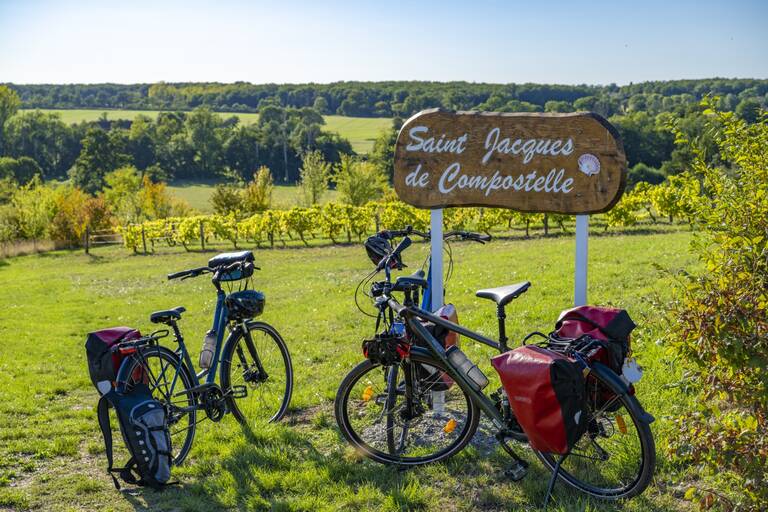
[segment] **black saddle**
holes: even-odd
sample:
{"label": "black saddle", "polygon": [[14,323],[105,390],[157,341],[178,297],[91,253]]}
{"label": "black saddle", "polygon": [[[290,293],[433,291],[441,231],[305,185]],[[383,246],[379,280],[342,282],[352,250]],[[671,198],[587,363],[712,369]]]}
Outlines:
{"label": "black saddle", "polygon": [[425,288],[429,285],[425,277],[425,272],[421,269],[409,276],[404,276],[398,277],[392,290],[395,291],[403,291],[416,289],[420,287]]}
{"label": "black saddle", "polygon": [[178,320],[181,318],[181,314],[187,310],[184,307],[180,306],[175,308],[167,310],[163,310],[154,312],[150,315],[150,321],[154,323],[167,323],[173,320]]}
{"label": "black saddle", "polygon": [[519,283],[495,288],[484,289],[476,291],[476,297],[485,298],[495,301],[499,306],[504,306],[527,291],[531,284],[529,281]]}

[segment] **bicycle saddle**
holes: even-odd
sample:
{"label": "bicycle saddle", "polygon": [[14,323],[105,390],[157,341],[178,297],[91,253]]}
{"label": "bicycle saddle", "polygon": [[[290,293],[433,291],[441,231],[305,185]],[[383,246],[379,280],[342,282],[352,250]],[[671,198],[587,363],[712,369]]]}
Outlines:
{"label": "bicycle saddle", "polygon": [[181,314],[187,310],[184,307],[180,306],[172,309],[158,311],[151,313],[150,318],[151,323],[167,323],[172,320],[177,320],[181,318]]}
{"label": "bicycle saddle", "polygon": [[528,281],[500,287],[477,290],[476,297],[485,298],[495,301],[499,306],[504,306],[528,290],[531,284],[529,281]]}
{"label": "bicycle saddle", "polygon": [[424,280],[425,272],[421,269],[409,276],[402,276],[398,277],[393,288],[393,291],[404,291],[407,289],[415,289],[419,287],[425,288],[429,285],[425,278]]}

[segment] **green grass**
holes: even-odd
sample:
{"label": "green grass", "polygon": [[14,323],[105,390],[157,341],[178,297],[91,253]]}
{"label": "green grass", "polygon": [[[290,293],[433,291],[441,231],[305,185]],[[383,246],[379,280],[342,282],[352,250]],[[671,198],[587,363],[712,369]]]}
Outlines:
{"label": "green grass", "polygon": [[[392,123],[391,118],[359,118],[334,115],[323,116],[326,123],[325,130],[339,133],[343,137],[349,140],[355,152],[362,154],[368,153],[372,149],[373,143],[381,131],[390,128]],[[97,121],[105,111],[109,120],[125,119],[132,120],[136,115],[141,114],[155,118],[160,111],[152,110],[145,111],[127,110],[50,109],[40,109],[45,112],[58,113],[64,122],[69,124],[85,121]],[[258,113],[228,113],[224,112],[219,115],[226,117],[234,115],[240,118],[243,123],[250,124],[258,120]]]}
{"label": "green grass", "polygon": [[[168,189],[171,194],[184,200],[195,209],[203,213],[212,213],[213,209],[209,199],[214,192],[215,182],[194,182],[178,181],[169,185]],[[301,204],[300,197],[300,191],[297,186],[289,185],[276,185],[273,191],[272,208],[287,209]],[[328,190],[321,199],[321,203],[338,200],[338,192],[335,190]]]}
{"label": "green grass", "polygon": [[[83,345],[86,332],[114,325],[133,325],[149,332],[148,313],[181,304],[188,308],[181,325],[195,357],[215,305],[213,289],[205,278],[171,283],[163,278],[167,272],[203,265],[212,253],[188,253],[175,249],[160,249],[156,256],[127,256],[123,248],[101,248],[89,257],[81,252],[58,252],[0,260],[0,278],[4,307],[0,309],[0,390],[0,508],[44,510],[418,510],[532,510],[540,505],[546,485],[546,472],[535,461],[526,480],[515,484],[502,476],[509,461],[499,450],[487,454],[472,446],[446,463],[403,472],[354,457],[340,437],[333,418],[332,401],[341,378],[361,359],[360,340],[374,331],[371,320],[358,312],[353,301],[354,287],[371,268],[361,245],[258,250],[256,284],[268,297],[264,319],[277,327],[289,344],[297,376],[294,397],[287,420],[274,426],[258,423],[246,432],[230,417],[217,424],[202,422],[188,462],[173,471],[181,483],[160,493],[147,490],[115,491],[107,474],[94,410],[97,397],[87,375]],[[647,371],[637,396],[658,420],[654,425],[659,455],[656,485],[622,507],[597,503],[557,485],[553,510],[583,511],[634,510],[687,510],[680,498],[680,480],[690,477],[666,461],[666,441],[675,431],[670,418],[689,400],[672,385],[682,372],[657,343],[662,331],[650,300],[669,297],[669,281],[654,270],[653,263],[690,268],[695,263],[687,251],[690,233],[594,236],[590,242],[590,302],[626,306],[641,327],[633,337],[634,349]],[[534,283],[530,291],[508,307],[508,332],[514,341],[533,329],[547,331],[572,298],[573,237],[495,241],[490,245],[454,244],[456,274],[447,285],[449,298],[457,305],[462,324],[494,337],[496,312],[490,302],[473,297],[476,289],[529,279]],[[488,350],[465,342],[466,353],[492,377]],[[405,253],[405,261],[416,267],[426,254],[427,245],[417,243]]]}

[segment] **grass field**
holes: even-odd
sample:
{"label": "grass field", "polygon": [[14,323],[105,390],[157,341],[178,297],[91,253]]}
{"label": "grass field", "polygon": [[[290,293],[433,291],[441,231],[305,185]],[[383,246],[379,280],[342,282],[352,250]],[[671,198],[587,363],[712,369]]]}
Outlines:
{"label": "grass field", "polygon": [[[213,209],[209,199],[214,192],[215,182],[192,182],[178,181],[169,185],[168,189],[171,194],[184,200],[195,209],[203,213],[212,213]],[[286,209],[300,204],[300,191],[297,186],[289,185],[276,185],[273,191],[272,208]],[[327,190],[321,199],[321,203],[337,200],[338,194],[337,190]]]}
{"label": "grass field", "polygon": [[[536,461],[524,482],[514,483],[502,476],[509,460],[501,451],[472,446],[445,463],[403,472],[356,458],[342,441],[333,420],[332,401],[340,379],[361,359],[360,340],[374,331],[370,319],[357,312],[353,299],[354,286],[371,269],[361,245],[257,251],[256,285],[269,298],[263,319],[276,326],[290,345],[297,381],[290,412],[281,425],[255,424],[248,434],[230,417],[217,424],[202,422],[189,459],[173,472],[181,483],[161,493],[141,489],[115,490],[105,471],[103,448],[94,412],[97,396],[88,378],[83,347],[86,332],[114,325],[133,325],[150,331],[149,312],[182,304],[188,309],[181,324],[195,357],[215,304],[213,289],[205,278],[172,284],[164,279],[165,273],[202,265],[213,253],[189,253],[163,248],[155,256],[127,256],[122,248],[101,248],[89,257],[81,252],[57,252],[0,260],[0,279],[4,308],[0,309],[0,390],[0,509],[22,510],[187,511],[236,510],[534,510],[540,505],[548,476]],[[655,262],[674,268],[696,265],[687,250],[690,233],[595,236],[590,242],[590,302],[626,306],[641,327],[633,336],[634,351],[647,371],[637,390],[640,400],[658,420],[653,426],[659,455],[656,483],[641,496],[622,506],[594,503],[558,484],[552,511],[656,511],[688,510],[680,482],[693,477],[666,462],[666,440],[675,432],[670,417],[684,407],[689,398],[673,385],[682,372],[658,341],[663,332],[650,301],[669,298],[669,281],[654,269]],[[508,332],[514,341],[533,329],[549,331],[559,312],[571,304],[573,237],[496,241],[489,245],[455,244],[456,274],[447,285],[450,300],[457,305],[462,323],[493,337],[496,330],[493,304],[473,297],[476,289],[529,279],[534,283],[530,291],[508,307]],[[465,342],[465,352],[491,376],[488,350]],[[417,265],[427,253],[425,244],[416,244],[405,253],[405,262]],[[534,457],[521,447],[520,451],[531,461]]]}
{"label": "grass field", "polygon": [[[326,123],[325,130],[339,133],[343,137],[349,140],[355,152],[361,154],[368,153],[371,149],[374,141],[381,131],[391,127],[391,118],[359,118],[334,115],[323,116]],[[107,118],[111,120],[124,119],[132,119],[140,113],[155,118],[160,111],[113,110],[61,109],[40,109],[45,112],[58,113],[64,122],[69,124],[84,121],[94,121],[100,118],[103,113],[107,113]],[[243,123],[249,124],[258,121],[258,113],[219,113],[225,117],[232,115],[239,117]]]}

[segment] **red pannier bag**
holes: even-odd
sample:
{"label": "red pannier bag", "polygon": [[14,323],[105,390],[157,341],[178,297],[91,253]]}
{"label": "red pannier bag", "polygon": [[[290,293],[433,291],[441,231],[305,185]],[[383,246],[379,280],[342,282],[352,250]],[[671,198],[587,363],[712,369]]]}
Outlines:
{"label": "red pannier bag", "polygon": [[564,355],[538,346],[528,344],[492,358],[491,363],[499,374],[515,416],[533,448],[541,452],[561,454],[568,453],[587,430],[588,414],[586,407],[586,386],[582,368],[573,360]]}
{"label": "red pannier bag", "polygon": [[561,340],[575,340],[586,336],[604,343],[598,343],[598,350],[590,351],[589,360],[597,360],[607,365],[617,374],[621,374],[624,361],[631,351],[630,342],[630,334],[636,326],[625,310],[611,307],[579,306],[562,312],[555,326],[555,330],[550,336],[554,341]]}
{"label": "red pannier bag", "polygon": [[[141,338],[139,330],[128,327],[114,327],[88,333],[85,345],[89,371],[92,382],[100,394],[105,394],[113,387],[121,364],[126,355],[117,350],[112,351],[112,347],[122,342],[134,340]],[[141,375],[136,375],[136,380],[140,379]]]}

